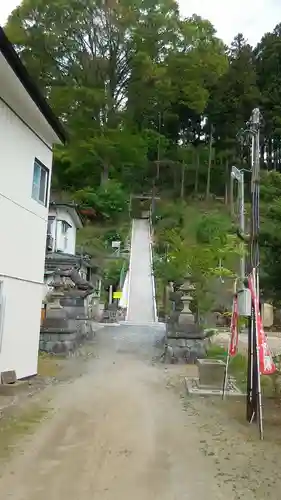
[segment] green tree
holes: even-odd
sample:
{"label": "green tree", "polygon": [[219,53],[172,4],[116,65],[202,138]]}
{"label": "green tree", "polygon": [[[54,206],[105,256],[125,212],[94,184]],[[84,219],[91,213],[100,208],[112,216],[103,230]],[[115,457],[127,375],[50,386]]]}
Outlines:
{"label": "green tree", "polygon": [[281,122],[280,113],[281,109],[280,105],[281,99],[281,76],[279,71],[281,54],[281,24],[278,24],[275,28],[272,33],[267,33],[255,49],[255,57],[258,79],[258,83],[261,93],[261,110],[263,115],[264,125],[263,135],[264,135],[261,153],[263,164],[269,169],[273,168],[279,170],[281,162],[280,152],[281,140]]}
{"label": "green tree", "polygon": [[197,318],[211,309],[214,299],[214,281],[220,277],[234,278],[236,276],[235,269],[235,263],[240,253],[239,244],[235,236],[230,234],[230,220],[218,212],[210,214],[200,214],[195,221],[184,222],[176,225],[175,220],[185,208],[177,204],[172,213],[162,213],[163,219],[156,229],[157,237],[157,252],[161,256],[157,262],[157,272],[164,282],[182,280],[188,273],[195,287],[194,294]]}
{"label": "green tree", "polygon": [[[124,163],[133,163],[136,150],[136,137],[130,133],[126,135],[124,124],[124,108],[128,95],[128,85],[133,76],[133,68],[139,61],[143,66],[148,62],[145,74],[147,75],[151,58],[141,41],[155,49],[158,40],[152,38],[154,23],[159,27],[158,32],[167,32],[167,26],[177,14],[177,6],[173,1],[163,0],[152,3],[145,0],[126,0],[102,2],[95,0],[58,0],[54,3],[41,0],[25,0],[10,16],[6,29],[10,38],[16,45],[29,70],[38,82],[56,112],[62,119],[70,134],[70,144],[67,151],[57,157],[62,168],[67,165],[72,171],[76,169],[77,161],[80,174],[86,169],[101,171],[101,181],[106,182],[119,154],[120,144],[127,144],[127,152],[122,148],[125,154]],[[161,36],[162,49],[166,46],[165,37]],[[154,63],[151,59],[152,71]]]}
{"label": "green tree", "polygon": [[93,208],[99,215],[106,219],[116,220],[119,214],[124,213],[127,208],[128,211],[128,195],[120,184],[113,180],[109,180],[97,188],[96,190],[90,187],[79,190],[75,193],[75,199],[85,207]]}
{"label": "green tree", "polygon": [[[124,171],[127,180],[132,177],[129,171],[134,168],[146,174],[157,165],[157,177],[160,173],[159,144],[151,149],[151,131],[166,138],[169,144],[161,144],[161,159],[168,165],[178,161],[177,154],[179,142],[200,142],[201,120],[211,88],[226,69],[226,58],[222,42],[216,38],[213,26],[197,16],[184,20],[180,18],[178,6],[174,0],[110,0],[102,2],[98,0],[57,0],[53,2],[41,0],[23,0],[22,4],[10,16],[6,29],[8,36],[18,49],[24,62],[68,130],[70,138],[69,145],[62,151],[57,149],[55,171],[57,182],[73,183],[74,187],[96,183],[99,175],[101,183],[106,182],[110,175],[120,179],[120,173]],[[170,167],[165,170],[170,177]],[[146,138],[150,144],[144,145]]]}
{"label": "green tree", "polygon": [[239,143],[237,135],[241,129],[245,127],[245,123],[249,118],[254,107],[259,104],[260,94],[257,83],[254,55],[251,46],[247,43],[242,34],[238,34],[235,38],[230,47],[228,53],[229,65],[228,70],[213,87],[207,109],[208,122],[212,125],[216,152],[219,159],[219,164],[224,163],[225,179],[228,183],[229,172],[226,172],[231,161],[240,164],[243,156],[241,146]]}
{"label": "green tree", "polygon": [[280,234],[281,212],[281,174],[274,171],[269,172],[263,172],[261,188],[261,223],[260,234],[261,256],[261,286],[263,295],[265,299],[273,301],[276,305],[280,305],[281,301],[281,238]]}

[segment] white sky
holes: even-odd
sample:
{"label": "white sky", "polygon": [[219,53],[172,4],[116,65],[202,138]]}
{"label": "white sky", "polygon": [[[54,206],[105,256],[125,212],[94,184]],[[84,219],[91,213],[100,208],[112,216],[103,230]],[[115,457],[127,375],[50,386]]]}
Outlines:
{"label": "white sky", "polygon": [[182,14],[186,16],[196,13],[202,17],[210,20],[215,27],[219,37],[229,44],[240,31],[251,45],[256,45],[265,33],[271,31],[281,20],[281,0],[179,0]]}
{"label": "white sky", "polygon": [[[247,40],[253,45],[259,41],[265,32],[271,31],[281,20],[281,0],[178,0],[181,7],[182,15],[189,16],[195,13],[211,21],[217,30],[218,34],[226,43],[230,43],[234,37],[238,32],[242,32]],[[20,0],[0,0],[0,24],[3,25],[11,11],[20,3]]]}

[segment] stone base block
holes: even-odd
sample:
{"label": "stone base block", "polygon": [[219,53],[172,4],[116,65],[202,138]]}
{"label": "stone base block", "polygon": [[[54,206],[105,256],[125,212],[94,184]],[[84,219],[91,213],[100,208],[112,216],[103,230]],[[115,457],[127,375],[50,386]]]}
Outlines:
{"label": "stone base block", "polygon": [[[189,378],[185,377],[185,383],[187,392],[189,395],[206,396],[218,396],[222,397],[223,393],[223,388],[216,388],[209,386],[201,386],[198,378]],[[230,378],[228,381],[225,394],[226,397],[233,396],[245,396],[236,385],[233,379]]]}
{"label": "stone base block", "polygon": [[164,357],[164,361],[172,363],[177,363],[182,362],[190,364],[194,364],[200,357],[204,358],[206,355],[206,347],[204,341],[200,341],[179,339],[168,339],[168,343],[165,347]]}
{"label": "stone base block", "polygon": [[1,383],[4,384],[13,384],[13,383],[17,382],[17,378],[15,370],[11,370],[9,371],[1,372]]}
{"label": "stone base block", "polygon": [[199,381],[201,386],[206,386],[214,388],[221,389],[223,385],[224,376],[225,370],[225,364],[222,360],[214,359],[198,359],[197,363],[199,372]]}
{"label": "stone base block", "polygon": [[75,331],[68,332],[64,331],[41,331],[40,336],[39,350],[50,353],[63,355],[67,355],[74,352],[83,342],[92,340],[94,336],[94,332],[91,323],[86,321],[77,322],[77,324]]}
{"label": "stone base block", "polygon": [[28,390],[29,386],[29,382],[26,380],[22,381],[18,381],[12,384],[0,384],[0,395],[7,396],[13,396],[21,392],[26,391]]}

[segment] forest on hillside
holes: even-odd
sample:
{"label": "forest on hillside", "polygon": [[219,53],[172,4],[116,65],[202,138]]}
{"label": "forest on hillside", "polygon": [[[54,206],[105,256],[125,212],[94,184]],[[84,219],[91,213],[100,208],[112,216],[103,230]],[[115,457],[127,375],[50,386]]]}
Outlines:
{"label": "forest on hillside", "polygon": [[69,139],[67,145],[56,149],[53,182],[55,188],[76,192],[81,201],[89,205],[105,204],[108,199],[121,207],[123,193],[150,191],[155,184],[157,190],[173,199],[204,198],[209,201],[215,196],[223,199],[227,206],[230,196],[229,187],[231,165],[246,169],[249,164],[249,146],[240,140],[240,134],[255,107],[260,107],[263,119],[262,123],[260,156],[263,173],[261,242],[264,262],[264,289],[277,302],[281,297],[281,236],[279,228],[281,221],[281,171],[281,23],[270,33],[265,34],[256,47],[251,47],[240,32],[228,48],[217,36],[215,28],[210,22],[195,15],[186,19],[182,19],[176,0],[24,0],[11,15],[5,28],[7,35],[15,45],[24,63],[66,128]]}

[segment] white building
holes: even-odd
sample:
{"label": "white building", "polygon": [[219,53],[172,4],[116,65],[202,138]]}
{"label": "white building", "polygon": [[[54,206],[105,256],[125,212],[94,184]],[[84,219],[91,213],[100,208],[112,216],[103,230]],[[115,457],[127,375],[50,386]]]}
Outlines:
{"label": "white building", "polygon": [[76,251],[76,236],[77,230],[83,228],[82,222],[78,214],[74,204],[53,202],[50,203],[48,220],[47,243],[47,250],[53,252],[61,252],[67,254],[75,255]]}
{"label": "white building", "polygon": [[[54,274],[55,270],[76,270],[80,277],[94,287],[93,292],[86,296],[84,300],[85,314],[90,317],[96,312],[101,286],[101,278],[100,278],[97,264],[93,263],[91,256],[83,253],[83,248],[80,248],[81,252],[77,254],[76,241],[77,231],[83,227],[79,212],[75,203],[58,202],[52,201],[49,206],[45,268],[45,294],[43,298],[43,302],[46,309],[52,295]],[[77,300],[81,305],[81,297]],[[71,279],[66,281],[71,284]]]}
{"label": "white building", "polygon": [[65,142],[64,131],[45,100],[31,79],[8,39],[0,27],[0,233],[1,237],[0,252],[0,372],[14,370],[18,379],[35,375],[37,371],[37,364],[43,284],[50,186],[52,169],[53,145]]}
{"label": "white building", "polygon": [[[56,269],[76,269],[82,279],[92,283],[96,283],[96,267],[91,262],[90,256],[85,255],[76,252],[76,241],[77,231],[83,227],[83,224],[76,206],[73,202],[69,203],[63,202],[53,202],[49,204],[49,209],[45,266],[45,296],[43,299],[44,303],[47,303],[50,292],[52,289],[53,276]],[[91,295],[87,297],[86,306],[91,303],[93,297]]]}

